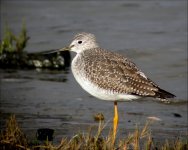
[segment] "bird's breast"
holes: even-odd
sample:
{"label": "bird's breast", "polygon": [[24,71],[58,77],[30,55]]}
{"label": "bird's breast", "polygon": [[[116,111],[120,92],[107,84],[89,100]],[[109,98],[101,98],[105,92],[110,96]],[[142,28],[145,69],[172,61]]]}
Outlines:
{"label": "bird's breast", "polygon": [[88,76],[90,74],[89,67],[88,69],[85,61],[84,63],[84,59],[79,55],[78,55],[73,59],[72,63],[71,68],[74,76],[76,80],[80,85],[83,89],[95,97],[99,98],[99,99],[112,101],[127,100],[131,100],[137,98],[135,99],[139,98],[136,96],[123,93],[123,94],[112,91],[108,89],[102,88],[97,84],[91,80]]}
{"label": "bird's breast", "polygon": [[73,74],[76,79],[77,76],[81,76],[85,73],[84,68],[84,64],[83,60],[79,54],[78,53],[72,61],[71,67]]}

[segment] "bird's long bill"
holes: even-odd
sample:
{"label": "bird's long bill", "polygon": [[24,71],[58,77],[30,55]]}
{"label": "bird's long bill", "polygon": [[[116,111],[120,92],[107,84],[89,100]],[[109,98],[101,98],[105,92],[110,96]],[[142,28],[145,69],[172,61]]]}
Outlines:
{"label": "bird's long bill", "polygon": [[50,50],[42,52],[42,54],[47,54],[56,53],[62,51],[68,51],[72,48],[69,46],[65,47],[60,49]]}
{"label": "bird's long bill", "polygon": [[59,51],[68,51],[72,48],[69,46],[59,49]]}

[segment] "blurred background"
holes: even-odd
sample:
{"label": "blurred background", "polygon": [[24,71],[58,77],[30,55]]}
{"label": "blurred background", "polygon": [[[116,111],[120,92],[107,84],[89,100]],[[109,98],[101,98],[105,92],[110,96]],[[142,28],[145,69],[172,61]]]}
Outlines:
{"label": "blurred background", "polygon": [[[188,128],[187,123],[187,4],[187,0],[173,1],[169,0],[149,1],[73,1],[46,0],[42,1],[28,0],[1,0],[0,12],[1,26],[1,41],[3,38],[4,32],[7,23],[14,34],[19,34],[24,20],[26,25],[27,33],[30,38],[24,50],[27,52],[36,52],[60,48],[69,45],[74,35],[80,32],[90,32],[96,35],[98,41],[102,48],[108,49],[125,55],[135,62],[140,69],[150,78],[166,90],[178,96],[170,104],[166,104],[150,99],[143,99],[129,102],[119,103],[119,122],[118,137],[125,137],[128,132],[134,130],[137,124],[140,127],[144,126],[149,117],[155,117],[160,118],[160,121],[154,121],[151,126],[151,131],[155,139],[172,138],[178,136],[186,137]],[[0,115],[1,129],[5,124],[5,119],[11,114],[15,114],[21,127],[29,137],[34,138],[37,128],[51,128],[55,130],[55,141],[59,142],[62,137],[70,137],[77,133],[87,131],[92,126],[97,127],[98,125],[93,116],[98,113],[103,113],[107,126],[102,134],[106,135],[112,126],[113,114],[113,102],[101,101],[91,96],[80,87],[73,77],[70,68],[58,70],[40,69],[10,69],[0,65],[0,71]],[[76,55],[71,52],[71,59]]]}

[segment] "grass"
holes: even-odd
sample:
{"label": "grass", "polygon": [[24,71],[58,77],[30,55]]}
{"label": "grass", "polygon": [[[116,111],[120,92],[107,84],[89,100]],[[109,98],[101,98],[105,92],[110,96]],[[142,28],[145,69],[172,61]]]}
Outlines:
{"label": "grass", "polygon": [[133,133],[129,133],[129,134],[126,138],[117,140],[116,138],[116,144],[113,144],[113,135],[111,131],[109,133],[105,138],[101,134],[106,125],[102,122],[99,123],[98,130],[95,134],[96,135],[91,135],[92,129],[85,133],[79,133],[74,136],[70,139],[64,138],[62,138],[61,142],[57,145],[53,145],[50,141],[46,141],[41,145],[30,145],[29,142],[17,123],[15,115],[11,115],[9,119],[7,120],[6,127],[5,129],[1,131],[0,138],[0,149],[3,150],[11,149],[20,150],[76,150],[138,150],[142,149],[147,150],[184,150],[188,149],[188,143],[187,139],[183,140],[177,139],[174,141],[169,141],[167,140],[160,144],[160,145],[154,141],[153,142],[149,128],[150,124],[148,121],[145,125],[142,129],[141,129],[137,127]]}
{"label": "grass", "polygon": [[7,23],[4,30],[4,32],[3,36],[0,40],[0,66],[1,66],[0,68],[14,68],[14,69],[19,66],[23,66],[27,63],[28,59],[27,56],[27,52],[25,51],[24,50],[28,42],[29,38],[27,34],[26,26],[25,22],[23,22],[21,30],[19,34],[17,35],[16,36],[10,28],[9,27]]}
{"label": "grass", "polygon": [[13,33],[10,28],[9,28],[7,24],[6,23],[6,27],[5,29],[3,38],[0,44],[0,55],[2,55],[4,53],[11,53],[15,52],[19,53],[23,52],[24,48],[25,48],[27,43],[29,39],[29,37],[27,35],[26,25],[24,21],[23,20],[22,28],[20,34],[17,36],[14,34]]}

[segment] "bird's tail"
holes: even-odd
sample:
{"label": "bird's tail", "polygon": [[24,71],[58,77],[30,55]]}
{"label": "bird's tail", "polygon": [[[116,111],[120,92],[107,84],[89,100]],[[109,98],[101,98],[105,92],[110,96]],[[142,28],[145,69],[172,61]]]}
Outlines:
{"label": "bird's tail", "polygon": [[158,91],[157,91],[155,96],[158,98],[164,99],[168,98],[172,98],[177,97],[175,95],[171,93],[159,88]]}

